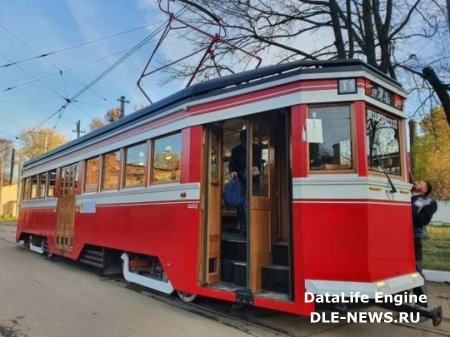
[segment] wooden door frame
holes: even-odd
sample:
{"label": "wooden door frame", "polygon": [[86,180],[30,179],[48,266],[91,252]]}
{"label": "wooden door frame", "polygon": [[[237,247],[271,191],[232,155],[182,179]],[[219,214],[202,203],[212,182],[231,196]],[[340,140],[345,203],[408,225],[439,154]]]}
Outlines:
{"label": "wooden door frame", "polygon": [[[219,182],[220,196],[222,192],[223,170],[223,129],[219,126],[212,124],[204,125],[203,135],[201,161],[202,172],[201,179],[201,223],[199,255],[199,280],[201,285],[206,285],[210,283],[208,278],[209,258],[209,242],[208,238],[209,234],[209,224],[208,222],[210,210],[210,206],[208,202],[210,179],[210,165],[211,137],[213,132],[216,132],[219,137],[219,154],[217,157],[219,161],[217,174]],[[219,250],[219,255],[217,261],[217,272],[219,276],[218,281],[220,280],[221,264],[220,252],[221,228],[221,202],[219,208],[219,236],[218,240]]]}
{"label": "wooden door frame", "polygon": [[[269,253],[272,249],[272,227],[276,211],[276,180],[275,175],[276,161],[275,134],[270,122],[276,117],[277,110],[264,112],[255,116],[250,116],[247,125],[247,201],[247,252],[248,256],[247,261],[247,286],[253,291],[260,291],[261,286],[262,270],[258,271],[254,272],[254,267],[258,270],[260,266],[271,264],[272,256],[270,253],[264,254],[262,247],[256,251],[254,245],[256,239],[259,247],[265,244],[269,244]],[[268,192],[267,196],[253,196],[253,177],[252,173],[253,161],[253,145],[254,127],[257,122],[262,120],[266,120],[269,127],[269,177]],[[268,208],[270,213],[269,222],[266,235],[267,237],[260,240],[254,237],[255,235],[256,224],[252,223],[252,210],[256,210],[255,206],[258,202],[261,203],[261,207]],[[254,261],[257,258],[262,260],[259,262]],[[252,276],[252,274],[257,273],[258,277]],[[264,235],[264,231],[259,234]]]}

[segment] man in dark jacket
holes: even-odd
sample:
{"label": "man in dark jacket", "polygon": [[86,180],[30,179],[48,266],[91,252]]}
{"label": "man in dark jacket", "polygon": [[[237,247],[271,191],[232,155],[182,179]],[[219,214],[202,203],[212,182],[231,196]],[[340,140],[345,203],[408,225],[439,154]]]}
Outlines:
{"label": "man in dark jacket", "polygon": [[[242,192],[245,196],[247,192],[247,130],[242,130],[239,135],[240,140],[240,144],[234,148],[232,150],[231,158],[229,164],[229,169],[231,177],[238,177],[242,187]],[[262,162],[261,147],[257,144],[252,144],[253,148],[253,160],[252,167],[253,187],[253,191],[259,188],[258,180],[261,172]],[[238,207],[237,210],[238,228],[242,236],[246,238],[247,226],[247,204],[242,207]]]}
{"label": "man in dark jacket", "polygon": [[[415,253],[416,267],[418,272],[422,274],[422,264],[423,260],[422,251],[425,227],[430,223],[433,215],[437,210],[437,203],[429,196],[432,191],[432,187],[430,183],[426,181],[420,180],[415,182],[412,191],[412,196],[411,200],[412,206],[412,214],[414,230],[414,239]],[[425,287],[418,287],[413,290],[416,295],[425,294]]]}

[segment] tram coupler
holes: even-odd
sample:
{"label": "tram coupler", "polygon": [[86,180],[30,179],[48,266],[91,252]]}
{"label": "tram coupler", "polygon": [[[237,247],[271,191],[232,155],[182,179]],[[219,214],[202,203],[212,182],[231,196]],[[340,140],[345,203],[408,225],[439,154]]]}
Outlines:
{"label": "tram coupler", "polygon": [[442,321],[442,307],[440,306],[430,309],[419,305],[413,304],[402,304],[398,306],[392,304],[388,304],[379,305],[386,309],[399,312],[419,312],[421,317],[428,318],[432,320],[433,326],[439,326]]}

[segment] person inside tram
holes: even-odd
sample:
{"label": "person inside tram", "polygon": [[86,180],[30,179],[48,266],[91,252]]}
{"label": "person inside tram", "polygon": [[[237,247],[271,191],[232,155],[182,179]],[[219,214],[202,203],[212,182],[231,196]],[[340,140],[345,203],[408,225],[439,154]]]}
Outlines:
{"label": "person inside tram", "polygon": [[[247,188],[247,130],[242,130],[239,135],[240,141],[239,145],[232,149],[231,158],[229,164],[229,170],[232,178],[236,177],[239,179],[242,189],[242,193],[246,198]],[[253,144],[253,164],[252,168],[253,184],[253,191],[255,195],[259,187],[259,178],[261,174],[262,162],[262,151],[258,144]],[[242,237],[246,237],[247,231],[247,201],[244,206],[237,208],[237,228]]]}
{"label": "person inside tram", "polygon": [[[418,272],[423,276],[422,267],[423,258],[422,253],[423,241],[425,236],[426,226],[430,223],[434,213],[437,211],[437,203],[429,196],[432,191],[432,186],[428,181],[420,180],[414,183],[412,190],[412,196],[411,200],[412,206],[412,213],[414,232],[414,242],[416,266]],[[419,295],[426,294],[426,290],[424,286],[413,289],[414,294]],[[426,304],[420,304],[426,307]]]}

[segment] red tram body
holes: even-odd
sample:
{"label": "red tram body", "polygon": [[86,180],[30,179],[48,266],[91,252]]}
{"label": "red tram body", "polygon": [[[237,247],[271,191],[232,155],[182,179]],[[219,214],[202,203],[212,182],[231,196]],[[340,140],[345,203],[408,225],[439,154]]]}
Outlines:
{"label": "red tram body", "polygon": [[[327,62],[297,62],[255,70],[197,84],[107,126],[86,135],[25,164],[23,171],[23,191],[16,239],[26,241],[34,251],[57,255],[105,268],[121,268],[127,280],[168,293],[176,290],[187,299],[192,295],[249,303],[256,306],[305,315],[315,310],[314,304],[305,302],[304,291],[320,294],[360,292],[373,297],[376,291],[391,294],[423,284],[423,280],[415,269],[405,141],[405,116],[402,111],[405,94],[400,85],[360,60]],[[247,236],[236,233],[236,210],[225,207],[222,198],[223,185],[230,179],[228,164],[243,130],[248,138],[241,144],[246,150],[246,211]],[[390,177],[397,191],[393,192],[386,175]]]}

